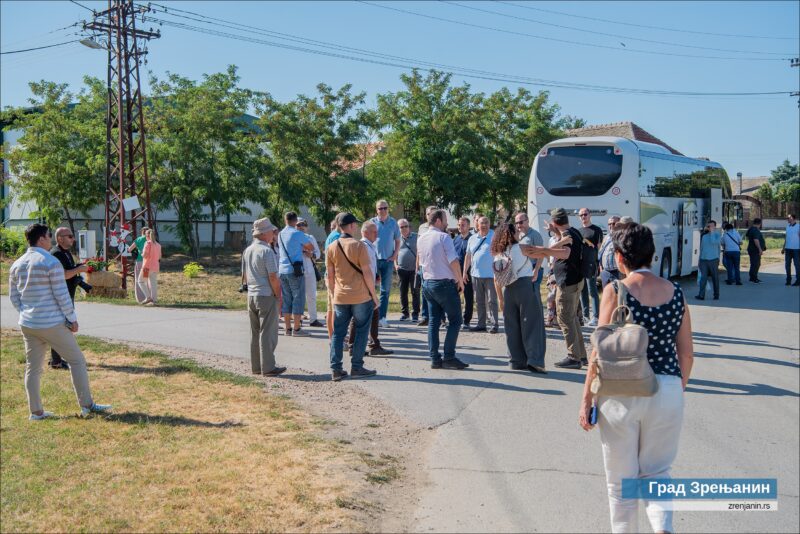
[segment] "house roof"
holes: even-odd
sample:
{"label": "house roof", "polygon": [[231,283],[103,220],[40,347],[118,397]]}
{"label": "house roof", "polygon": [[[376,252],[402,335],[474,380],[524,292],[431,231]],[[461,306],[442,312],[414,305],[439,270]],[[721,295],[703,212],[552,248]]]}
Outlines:
{"label": "house roof", "polygon": [[601,136],[618,137],[661,145],[674,154],[679,155],[684,155],[666,143],[648,132],[633,122],[622,122],[590,126],[568,130],[565,133],[570,137],[596,137]]}
{"label": "house roof", "polygon": [[742,177],[742,190],[739,192],[739,179],[735,176],[731,176],[730,179],[731,185],[731,189],[734,194],[750,194],[758,190],[763,183],[768,183],[770,176],[748,177]]}
{"label": "house roof", "polygon": [[384,148],[384,143],[380,141],[376,142],[357,145],[357,156],[351,160],[342,159],[336,163],[341,166],[342,172],[347,172],[363,168],[378,152]]}

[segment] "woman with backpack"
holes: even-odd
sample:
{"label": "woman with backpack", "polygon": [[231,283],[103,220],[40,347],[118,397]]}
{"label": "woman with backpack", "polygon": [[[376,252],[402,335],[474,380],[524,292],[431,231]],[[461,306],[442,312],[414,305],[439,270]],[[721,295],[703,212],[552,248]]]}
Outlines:
{"label": "woman with backpack", "polygon": [[503,223],[496,229],[491,245],[495,283],[502,292],[503,302],[502,310],[504,319],[506,340],[511,359],[510,366],[512,370],[527,370],[537,374],[546,374],[545,367],[546,337],[540,295],[535,291],[532,279],[533,269],[529,260],[521,251],[513,224]]}
{"label": "woman with backpack", "polygon": [[[608,284],[603,291],[598,327],[592,338],[594,348],[586,378],[578,422],[584,430],[591,430],[596,424],[599,428],[607,482],[612,532],[633,532],[638,530],[638,499],[623,497],[623,479],[669,479],[672,463],[676,458],[683,419],[684,393],[693,366],[693,349],[689,310],[680,287],[649,271],[655,250],[652,232],[646,227],[635,222],[616,228],[612,235],[616,262],[625,279]],[[667,501],[645,500],[646,512],[653,532],[673,532],[672,514]]]}

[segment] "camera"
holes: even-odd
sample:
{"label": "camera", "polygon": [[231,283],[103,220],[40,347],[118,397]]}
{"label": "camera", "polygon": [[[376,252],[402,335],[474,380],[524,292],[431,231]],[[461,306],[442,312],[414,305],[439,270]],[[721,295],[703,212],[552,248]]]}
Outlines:
{"label": "camera", "polygon": [[91,292],[93,288],[90,284],[86,283],[82,276],[80,275],[76,275],[75,277],[77,285],[80,287],[87,293]]}
{"label": "camera", "polygon": [[246,293],[248,290],[248,286],[246,283],[242,283],[244,284],[241,284],[237,291],[240,293]]}

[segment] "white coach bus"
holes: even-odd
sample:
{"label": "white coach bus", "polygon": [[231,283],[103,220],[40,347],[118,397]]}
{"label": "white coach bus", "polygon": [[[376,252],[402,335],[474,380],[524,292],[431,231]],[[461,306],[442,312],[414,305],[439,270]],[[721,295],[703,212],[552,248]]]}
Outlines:
{"label": "white coach bus", "polygon": [[570,224],[579,229],[581,225],[576,214],[581,207],[591,210],[594,223],[606,230],[608,215],[629,216],[637,222],[647,225],[653,233],[656,249],[652,270],[664,277],[689,274],[698,268],[700,232],[709,219],[714,219],[720,229],[723,221],[733,222],[741,218],[742,210],[740,203],[730,200],[731,188],[727,174],[719,163],[676,155],[660,145],[616,137],[575,137],[553,141],[540,150],[535,159],[529,183],[528,196],[532,225],[546,238],[550,209],[563,206],[570,214]]}

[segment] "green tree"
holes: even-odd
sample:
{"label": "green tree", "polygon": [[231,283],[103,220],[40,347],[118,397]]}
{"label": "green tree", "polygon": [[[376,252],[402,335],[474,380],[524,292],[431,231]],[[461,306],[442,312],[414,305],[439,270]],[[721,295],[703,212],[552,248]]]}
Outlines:
{"label": "green tree", "polygon": [[324,84],[318,84],[316,97],[301,95],[289,102],[279,102],[267,93],[259,100],[258,108],[260,117],[258,122],[269,156],[267,166],[269,174],[265,178],[265,194],[271,205],[296,208],[301,204],[306,205],[319,224],[325,225],[332,219],[335,208],[347,209],[363,189],[363,183],[352,181],[353,161],[358,159],[358,142],[364,135],[362,130],[367,120],[364,114],[364,93],[352,94],[352,86],[348,84],[336,91]]}
{"label": "green tree", "polygon": [[774,199],[774,194],[773,187],[768,183],[763,183],[759,188],[754,194],[755,197],[762,201],[770,201]]}
{"label": "green tree", "polygon": [[199,83],[171,73],[164,81],[151,77],[152,105],[149,117],[149,162],[153,179],[151,195],[159,208],[171,206],[177,214],[176,230],[181,242],[197,258],[199,239],[196,228],[199,220],[211,219],[212,256],[216,253],[216,224],[219,217],[246,210],[246,200],[259,200],[258,179],[261,169],[260,148],[257,141],[255,128],[244,119],[253,98],[253,92],[238,87],[239,78],[236,73],[236,67],[230,66],[226,72],[203,76],[203,80]]}
{"label": "green tree", "polygon": [[468,210],[476,200],[479,185],[484,176],[481,166],[485,150],[478,126],[480,118],[480,102],[466,84],[458,87],[450,86],[451,75],[434,71],[423,77],[416,69],[411,75],[400,75],[405,88],[399,92],[378,95],[378,109],[382,125],[389,129],[383,136],[386,147],[375,159],[371,171],[376,178],[390,184],[394,192],[393,199],[415,207],[421,215],[426,205],[433,204],[451,208],[456,215]]}
{"label": "green tree", "polygon": [[771,175],[769,182],[774,185],[783,184],[800,184],[800,164],[796,164],[792,165],[788,159],[787,159],[775,169],[771,171]]}
{"label": "green tree", "polygon": [[29,86],[33,95],[29,100],[31,107],[6,109],[3,113],[3,121],[13,128],[25,129],[18,146],[11,150],[3,148],[3,158],[9,161],[10,168],[15,177],[10,187],[21,201],[34,201],[36,208],[31,215],[44,219],[51,226],[57,226],[65,217],[74,234],[76,214],[85,214],[103,201],[105,189],[105,116],[105,90],[101,81],[87,76],[84,80],[85,86],[77,97],[69,90],[67,85],[47,81],[31,82]]}

